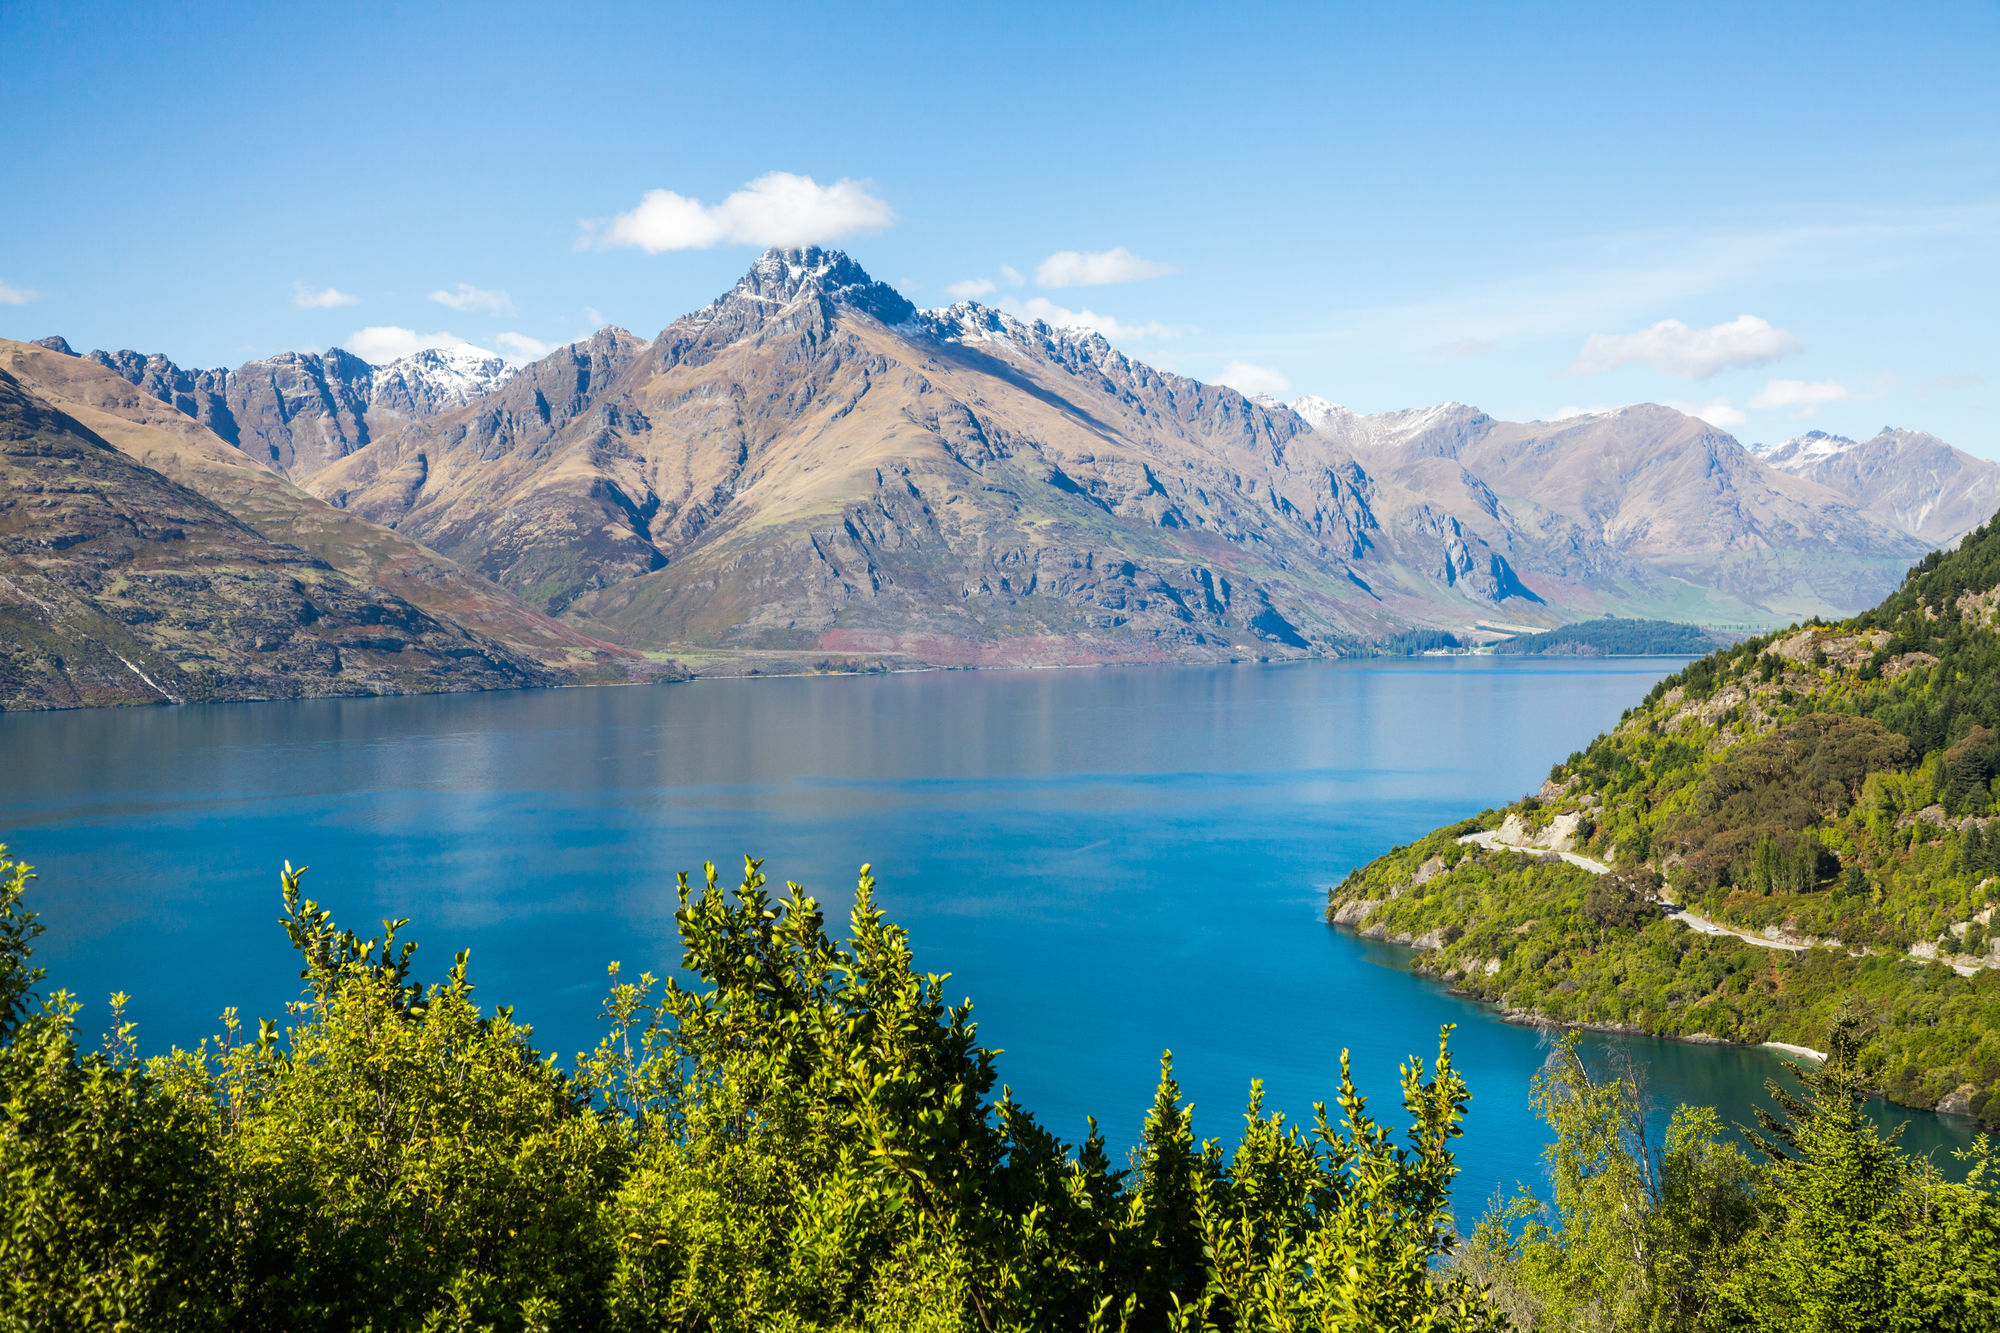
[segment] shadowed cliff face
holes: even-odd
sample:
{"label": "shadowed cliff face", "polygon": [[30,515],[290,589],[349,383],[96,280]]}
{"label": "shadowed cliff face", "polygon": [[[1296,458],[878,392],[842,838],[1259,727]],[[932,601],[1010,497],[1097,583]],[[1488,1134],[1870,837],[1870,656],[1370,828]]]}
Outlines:
{"label": "shadowed cliff face", "polygon": [[277,545],[206,498],[125,456],[103,438],[23,388],[14,376],[0,369],[0,708],[239,698],[269,698],[538,684],[552,679],[548,672],[378,589],[365,586],[293,547]]}

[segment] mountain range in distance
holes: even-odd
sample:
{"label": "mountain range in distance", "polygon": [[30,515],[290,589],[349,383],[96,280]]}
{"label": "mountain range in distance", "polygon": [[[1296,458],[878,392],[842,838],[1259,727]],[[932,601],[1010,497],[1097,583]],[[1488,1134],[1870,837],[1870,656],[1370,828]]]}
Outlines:
{"label": "mountain range in distance", "polygon": [[[1950,544],[2000,508],[2000,469],[1917,432],[1889,431],[1861,443],[1818,434],[1754,451],[1699,419],[1653,404],[1552,422],[1506,423],[1463,404],[1365,416],[1313,397],[1284,404],[1155,369],[1092,332],[1024,320],[972,302],[922,311],[837,251],[769,251],[730,291],[648,340],[611,327],[518,369],[473,348],[434,350],[379,367],[342,352],[286,353],[229,370],[184,370],[162,356],[0,341],[0,362],[27,404],[48,409],[279,544],[307,551],[361,588],[389,594],[543,677],[471,684],[628,677],[672,661],[705,671],[863,665],[1023,665],[1234,660],[1334,655],[1419,627],[1484,638],[1608,615],[1753,628],[1870,605],[1931,547]],[[21,552],[76,535],[35,530],[64,510],[12,505]],[[382,581],[418,564],[430,572],[429,605]],[[437,688],[426,675],[378,674],[355,689]],[[0,579],[25,556],[0,550]],[[340,692],[338,672],[307,692]],[[84,582],[73,595],[106,615]]]}

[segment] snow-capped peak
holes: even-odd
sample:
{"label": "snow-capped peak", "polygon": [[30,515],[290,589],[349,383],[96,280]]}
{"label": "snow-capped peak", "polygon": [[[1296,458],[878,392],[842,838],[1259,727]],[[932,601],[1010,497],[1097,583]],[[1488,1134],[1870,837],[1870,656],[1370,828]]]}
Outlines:
{"label": "snow-capped peak", "polygon": [[1316,429],[1323,427],[1330,421],[1352,417],[1353,413],[1340,404],[1316,395],[1305,395],[1291,401],[1288,405],[1292,411]]}
{"label": "snow-capped peak", "polygon": [[1784,471],[1798,471],[1855,447],[1855,440],[1814,429],[1802,435],[1775,445],[1753,445],[1750,450],[1765,463]]}
{"label": "snow-capped peak", "polygon": [[371,401],[377,406],[411,415],[426,415],[451,409],[495,390],[514,373],[514,367],[496,353],[468,344],[428,348],[373,369]]}

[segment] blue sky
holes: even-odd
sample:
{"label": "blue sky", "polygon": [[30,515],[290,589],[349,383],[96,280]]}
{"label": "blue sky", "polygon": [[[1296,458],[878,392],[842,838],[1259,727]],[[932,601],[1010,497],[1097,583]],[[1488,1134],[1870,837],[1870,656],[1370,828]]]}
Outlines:
{"label": "blue sky", "polygon": [[649,336],[730,285],[770,235],[821,235],[923,305],[948,303],[954,284],[991,282],[986,301],[1097,323],[1134,356],[1195,376],[1379,410],[1457,399],[1517,420],[1648,399],[1688,406],[1752,442],[1818,428],[1865,435],[1886,423],[1930,430],[1975,453],[2000,458],[2000,78],[2000,6],[1125,6],[382,6],[87,6],[12,0],[0,8],[0,110],[10,151],[0,223],[0,334],[161,351],[186,365],[232,364],[278,350],[449,336],[518,355],[583,335],[601,318]]}

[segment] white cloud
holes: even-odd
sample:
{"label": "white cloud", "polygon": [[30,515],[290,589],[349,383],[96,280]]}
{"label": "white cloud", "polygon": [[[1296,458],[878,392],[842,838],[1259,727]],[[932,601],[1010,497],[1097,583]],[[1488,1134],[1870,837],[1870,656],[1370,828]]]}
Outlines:
{"label": "white cloud", "polygon": [[1702,228],[1658,228],[1565,237],[1548,249],[1575,258],[1568,266],[1524,271],[1465,286],[1445,288],[1396,303],[1357,305],[1331,310],[1317,326],[1289,335],[1285,350],[1302,355],[1331,345],[1399,346],[1414,356],[1463,338],[1507,343],[1530,338],[1579,336],[1593,328],[1629,326],[1663,308],[1726,295],[1747,283],[1792,278],[1824,283],[1826,274],[1885,276],[1947,271],[1989,251],[2000,230],[2000,199],[1969,205],[1921,209],[1851,209],[1843,216],[1820,204],[1810,206],[1810,220],[1745,232]]}
{"label": "white cloud", "polygon": [[1718,397],[1703,403],[1668,401],[1665,405],[1724,430],[1732,429],[1747,421],[1746,413],[1734,406],[1729,397]]}
{"label": "white cloud", "polygon": [[383,365],[431,347],[451,347],[469,345],[467,341],[448,332],[420,334],[410,329],[394,326],[371,326],[354,332],[340,345],[369,364]]}
{"label": "white cloud", "polygon": [[982,278],[966,280],[948,285],[946,289],[947,293],[960,300],[973,299],[993,293],[997,288],[992,281]]}
{"label": "white cloud", "polygon": [[1797,417],[1810,417],[1824,404],[1846,400],[1854,396],[1848,388],[1834,381],[1770,380],[1750,402],[1753,409],[1798,408]]}
{"label": "white cloud", "polygon": [[596,308],[587,306],[581,311],[585,319],[594,331],[605,326],[608,322]]}
{"label": "white cloud", "polygon": [[0,280],[0,304],[9,305],[24,305],[37,299],[40,294],[32,290],[14,287]]}
{"label": "white cloud", "polygon": [[461,312],[479,310],[497,314],[509,312],[514,307],[507,291],[481,289],[466,283],[459,283],[455,291],[436,290],[428,295],[431,301]]}
{"label": "white cloud", "polygon": [[844,178],[824,187],[808,176],[773,171],[750,182],[713,207],[663,188],[647,192],[637,207],[606,222],[584,221],[576,247],[580,249],[638,248],[648,253],[688,249],[704,249],[728,242],[768,247],[812,245],[885,228],[896,220],[888,204],[871,193],[868,182]]}
{"label": "white cloud", "polygon": [[1000,308],[1023,319],[1040,320],[1056,327],[1083,328],[1096,331],[1111,339],[1128,338],[1162,338],[1178,336],[1188,331],[1186,327],[1155,322],[1131,323],[1086,309],[1072,310],[1058,305],[1041,296],[1024,300],[1005,300],[1000,303]]}
{"label": "white cloud", "polygon": [[561,344],[545,342],[517,332],[504,332],[496,335],[495,340],[501,350],[501,355],[510,362],[521,364],[538,360],[552,352]]}
{"label": "white cloud", "polygon": [[296,281],[294,285],[293,302],[294,306],[301,309],[323,309],[347,306],[358,303],[359,298],[331,287],[321,288],[310,287],[302,281]]}
{"label": "white cloud", "polygon": [[1120,246],[1104,252],[1061,251],[1050,255],[1036,268],[1036,282],[1044,288],[1057,288],[1116,284],[1164,276],[1177,272],[1173,267],[1143,259]]}
{"label": "white cloud", "polygon": [[1804,344],[1794,335],[1748,313],[1732,321],[1697,330],[1676,319],[1663,320],[1642,331],[1625,335],[1590,334],[1570,373],[1588,375],[1641,361],[1666,374],[1691,379],[1709,378],[1723,369],[1749,367],[1763,364],[1801,348]]}
{"label": "white cloud", "polygon": [[1010,265],[1002,264],[999,268],[999,272],[1008,285],[1017,288],[1024,285],[1025,280],[1022,274]]}
{"label": "white cloud", "polygon": [[1289,389],[1289,382],[1285,376],[1275,369],[1240,360],[1233,360],[1227,363],[1218,377],[1217,382],[1236,389],[1247,396],[1262,393],[1276,395]]}

